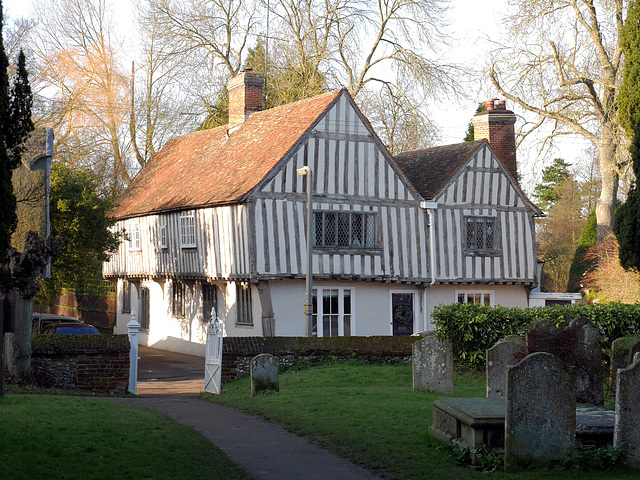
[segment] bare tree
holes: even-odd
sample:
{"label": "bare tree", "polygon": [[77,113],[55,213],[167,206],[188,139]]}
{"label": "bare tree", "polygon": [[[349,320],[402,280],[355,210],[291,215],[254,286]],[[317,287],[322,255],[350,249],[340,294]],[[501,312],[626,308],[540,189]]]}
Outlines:
{"label": "bare tree", "polygon": [[36,64],[34,75],[40,107],[36,110],[37,122],[52,126],[56,132],[55,152],[58,159],[70,165],[87,165],[103,177],[105,186],[114,194],[131,182],[131,166],[128,159],[129,145],[126,121],[129,87],[117,57],[118,46],[114,40],[112,19],[108,7],[107,0],[48,0],[38,8],[38,25],[32,45]]}
{"label": "bare tree", "polygon": [[[414,103],[411,99],[400,93],[389,85],[385,85],[380,91],[363,90],[359,98],[360,107],[367,116],[377,133],[392,155],[406,151],[427,148],[433,145],[437,137],[436,129],[425,116],[422,105]],[[405,94],[410,92],[409,88],[403,89]]]}
{"label": "bare tree", "polygon": [[551,136],[578,134],[589,140],[598,149],[601,179],[601,190],[596,209],[599,242],[612,227],[620,173],[618,161],[620,138],[617,101],[618,87],[621,79],[622,53],[620,39],[628,0],[510,0],[515,13],[506,20],[510,42],[508,46],[502,46],[494,52],[488,74],[493,84],[501,94],[524,109],[537,115],[540,120],[524,133],[530,133],[544,123],[552,124]]}

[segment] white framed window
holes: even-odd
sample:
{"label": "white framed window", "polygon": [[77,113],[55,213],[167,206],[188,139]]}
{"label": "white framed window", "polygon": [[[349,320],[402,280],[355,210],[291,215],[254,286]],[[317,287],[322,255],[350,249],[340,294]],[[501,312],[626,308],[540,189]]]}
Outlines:
{"label": "white framed window", "polygon": [[312,335],[320,337],[339,336],[351,336],[355,335],[354,299],[354,288],[346,288],[318,287],[313,290],[312,302],[313,308]]}
{"label": "white framed window", "polygon": [[195,222],[195,216],[194,212],[181,212],[179,219],[180,230],[181,248],[191,248],[196,247]]}
{"label": "white framed window", "polygon": [[332,211],[316,211],[314,214],[314,222],[312,226],[314,230],[312,237],[315,247],[352,248],[376,248],[376,213],[366,212]]}
{"label": "white framed window", "polygon": [[465,248],[468,250],[479,250],[490,251],[497,250],[497,237],[496,233],[497,221],[496,217],[483,217],[471,216],[465,218],[466,231],[465,234]]}
{"label": "white framed window", "polygon": [[159,248],[165,249],[168,248],[168,241],[167,234],[168,236],[167,230],[168,230],[167,226],[166,221],[162,220],[161,221],[158,232],[158,242]]}
{"label": "white framed window", "polygon": [[141,250],[140,229],[138,221],[129,223],[128,236],[128,249],[131,251],[137,251]]}
{"label": "white framed window", "polygon": [[456,293],[456,299],[457,303],[471,303],[480,304],[492,307],[494,306],[494,291],[478,291],[474,290],[470,291],[457,290]]}
{"label": "white framed window", "polygon": [[236,299],[237,315],[236,322],[238,325],[253,326],[251,292],[251,288],[249,284],[243,283],[236,283]]}

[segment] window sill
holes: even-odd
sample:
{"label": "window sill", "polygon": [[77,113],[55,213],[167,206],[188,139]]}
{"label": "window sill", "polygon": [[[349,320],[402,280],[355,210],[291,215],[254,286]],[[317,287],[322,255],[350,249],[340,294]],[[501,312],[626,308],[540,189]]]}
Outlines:
{"label": "window sill", "polygon": [[383,251],[381,248],[367,248],[345,247],[322,247],[314,246],[313,249],[314,253],[316,252],[324,254],[334,254],[357,255],[382,255]]}
{"label": "window sill", "polygon": [[244,329],[253,329],[255,328],[254,324],[235,323],[235,327],[237,328]]}
{"label": "window sill", "polygon": [[502,252],[499,250],[479,250],[465,249],[464,253],[468,256],[475,256],[492,257],[496,257],[500,256]]}

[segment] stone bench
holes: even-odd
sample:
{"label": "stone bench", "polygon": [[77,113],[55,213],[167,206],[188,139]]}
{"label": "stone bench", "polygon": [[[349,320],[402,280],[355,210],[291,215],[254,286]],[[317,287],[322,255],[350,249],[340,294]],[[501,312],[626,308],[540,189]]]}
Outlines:
{"label": "stone bench", "polygon": [[[434,437],[447,442],[454,441],[465,447],[469,447],[472,452],[485,446],[497,453],[502,453],[504,449],[505,411],[505,400],[498,398],[450,398],[438,398],[433,403],[433,423],[428,432]],[[613,436],[615,412],[588,405],[580,404],[576,407],[576,446],[593,445],[600,447],[613,445]]]}

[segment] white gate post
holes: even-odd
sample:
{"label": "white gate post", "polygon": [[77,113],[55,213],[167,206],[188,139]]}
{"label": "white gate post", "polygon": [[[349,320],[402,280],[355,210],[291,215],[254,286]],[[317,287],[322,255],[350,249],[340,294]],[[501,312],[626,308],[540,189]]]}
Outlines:
{"label": "white gate post", "polygon": [[221,389],[221,375],[224,325],[222,321],[217,317],[215,308],[211,309],[211,320],[207,325],[206,353],[205,362],[205,387],[203,391],[214,394],[219,394]]}
{"label": "white gate post", "polygon": [[140,325],[137,320],[135,306],[132,310],[132,318],[128,325],[128,330],[130,345],[130,360],[129,383],[129,393],[137,394],[138,359],[138,342],[139,344],[138,336]]}

